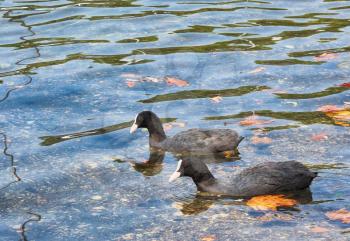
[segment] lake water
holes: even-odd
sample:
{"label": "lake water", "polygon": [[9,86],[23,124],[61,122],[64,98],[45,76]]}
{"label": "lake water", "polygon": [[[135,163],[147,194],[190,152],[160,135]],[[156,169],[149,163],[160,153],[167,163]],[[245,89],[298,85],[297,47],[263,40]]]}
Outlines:
{"label": "lake water", "polygon": [[[350,101],[350,74],[350,0],[298,1],[287,0],[237,1],[178,0],[172,1],[90,0],[0,0],[0,147],[2,151],[0,158],[0,240],[273,240],[350,240],[350,225],[327,218],[326,213],[344,208],[350,210],[349,164],[350,158],[350,131],[347,116],[340,122],[318,109],[326,105],[342,106]],[[129,127],[136,114],[143,110],[151,110],[172,122],[168,135],[194,127],[235,129],[247,138],[240,145],[240,160],[208,164],[215,177],[228,177],[247,167],[268,161],[298,160],[319,173],[310,189],[312,197],[307,201],[299,203],[293,210],[257,211],[237,200],[197,198],[195,186],[189,178],[183,178],[168,184],[168,178],[177,165],[176,159],[168,152],[163,161],[156,161],[153,165],[142,164],[149,156],[147,132],[139,131],[133,135],[129,135]],[[254,113],[264,122],[259,125],[241,126],[240,121]],[[167,76],[186,81],[182,86],[170,85],[165,80]],[[253,138],[257,136],[270,138],[268,143],[255,143]],[[264,133],[257,133],[257,129],[264,128]]]}

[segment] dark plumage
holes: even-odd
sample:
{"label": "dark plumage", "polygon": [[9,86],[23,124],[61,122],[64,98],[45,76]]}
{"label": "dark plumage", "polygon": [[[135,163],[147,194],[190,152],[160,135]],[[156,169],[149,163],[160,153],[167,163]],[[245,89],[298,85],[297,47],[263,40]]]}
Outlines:
{"label": "dark plumage", "polygon": [[281,162],[267,162],[245,170],[225,182],[220,181],[213,176],[205,164],[202,161],[180,160],[176,171],[172,175],[169,180],[169,182],[181,176],[186,176],[191,177],[196,185],[198,190],[216,194],[238,197],[250,197],[260,195],[291,192],[305,189],[309,187],[312,181],[318,174],[310,171],[300,162],[293,161]]}
{"label": "dark plumage", "polygon": [[149,132],[149,140],[150,146],[173,152],[180,153],[200,154],[207,153],[218,153],[228,151],[235,151],[239,143],[242,141],[243,137],[239,136],[237,132],[229,129],[191,129],[181,132],[170,138],[167,138],[164,131],[160,120],[157,115],[150,111],[143,111],[137,115],[130,131],[132,134],[138,128],[147,128]]}

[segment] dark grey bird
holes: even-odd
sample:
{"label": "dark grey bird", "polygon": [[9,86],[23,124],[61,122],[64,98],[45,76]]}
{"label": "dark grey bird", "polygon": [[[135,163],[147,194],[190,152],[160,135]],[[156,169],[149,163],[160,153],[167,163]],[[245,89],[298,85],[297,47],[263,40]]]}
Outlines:
{"label": "dark grey bird", "polygon": [[191,129],[179,133],[171,137],[167,137],[165,133],[161,122],[157,115],[150,111],[143,111],[136,116],[133,125],[131,126],[130,133],[135,132],[139,128],[147,128],[149,133],[149,141],[150,147],[159,148],[163,150],[178,153],[187,153],[192,155],[197,154],[218,153],[222,153],[228,151],[237,152],[237,147],[243,138],[236,131],[229,129]]}
{"label": "dark grey bird", "polygon": [[250,197],[260,195],[273,194],[277,194],[303,190],[309,187],[312,181],[317,175],[317,173],[311,171],[301,163],[296,161],[278,162],[267,162],[251,168],[248,168],[226,181],[222,181],[215,178],[204,163],[198,160],[194,161],[184,159],[179,161],[176,171],[170,176],[169,181],[172,181],[179,177],[184,176],[191,177],[197,187],[198,191],[208,192],[213,194],[237,197]]}

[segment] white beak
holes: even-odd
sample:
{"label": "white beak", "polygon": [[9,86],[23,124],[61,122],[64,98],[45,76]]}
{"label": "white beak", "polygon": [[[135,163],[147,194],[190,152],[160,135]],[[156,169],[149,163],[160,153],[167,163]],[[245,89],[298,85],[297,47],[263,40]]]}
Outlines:
{"label": "white beak", "polygon": [[181,173],[177,171],[176,171],[170,176],[169,181],[170,182],[171,182],[180,177]]}
{"label": "white beak", "polygon": [[137,130],[138,126],[138,125],[134,123],[131,127],[130,129],[130,133],[133,133]]}

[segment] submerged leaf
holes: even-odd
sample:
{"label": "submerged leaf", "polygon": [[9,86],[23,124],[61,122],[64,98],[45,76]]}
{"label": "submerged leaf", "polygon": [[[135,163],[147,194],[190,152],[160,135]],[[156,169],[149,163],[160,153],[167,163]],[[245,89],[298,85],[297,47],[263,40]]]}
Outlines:
{"label": "submerged leaf", "polygon": [[344,208],[336,211],[327,212],[326,215],[329,219],[333,220],[340,221],[343,223],[349,224],[350,222],[350,212]]}
{"label": "submerged leaf", "polygon": [[322,233],[329,232],[330,230],[324,227],[316,226],[314,228],[313,226],[310,230],[315,233]]}
{"label": "submerged leaf", "polygon": [[172,129],[172,124],[170,123],[164,123],[163,126],[164,131],[168,131]]}
{"label": "submerged leaf", "polygon": [[257,119],[257,116],[256,115],[252,115],[247,117],[244,120],[240,121],[240,125],[244,126],[259,125],[268,124],[274,121],[270,120],[261,120]]}
{"label": "submerged leaf", "polygon": [[201,241],[212,241],[216,240],[216,236],[212,235],[206,235],[208,236],[201,237]]}
{"label": "submerged leaf", "polygon": [[263,216],[257,217],[257,219],[264,222],[268,222],[276,220],[283,221],[291,221],[293,218],[293,216],[289,214],[281,213],[265,213]]}
{"label": "submerged leaf", "polygon": [[334,53],[324,53],[320,55],[315,57],[315,59],[314,57],[315,61],[321,62],[322,61],[326,61],[334,59],[338,57],[338,54]]}
{"label": "submerged leaf", "polygon": [[328,140],[328,137],[326,133],[318,133],[320,134],[316,134],[312,135],[311,140],[315,141],[319,141]]}
{"label": "submerged leaf", "polygon": [[134,81],[127,81],[126,83],[129,88],[131,88],[135,86],[136,84],[136,82]]}
{"label": "submerged leaf", "polygon": [[335,105],[325,105],[320,107],[316,110],[318,111],[325,112],[330,112],[339,111],[343,109],[339,107],[338,107]]}
{"label": "submerged leaf", "polygon": [[182,122],[172,122],[168,123],[164,123],[163,126],[164,130],[167,131],[171,130],[173,127],[177,127],[184,128],[186,125],[186,123]]}
{"label": "submerged leaf", "polygon": [[187,81],[179,79],[172,77],[165,77],[165,81],[169,84],[167,85],[174,85],[180,87],[184,87],[189,85],[189,83]]}
{"label": "submerged leaf", "polygon": [[255,144],[268,144],[272,143],[272,139],[268,137],[264,137],[254,136],[251,138],[252,143]]}
{"label": "submerged leaf", "polygon": [[247,73],[254,74],[255,74],[266,70],[266,68],[264,67],[257,67],[257,68]]}
{"label": "submerged leaf", "polygon": [[212,102],[217,103],[221,102],[223,99],[221,96],[216,96],[211,98],[210,98]]}
{"label": "submerged leaf", "polygon": [[293,199],[287,198],[284,195],[280,194],[276,194],[272,195],[265,195],[257,196],[253,197],[246,202],[247,206],[248,206],[256,210],[271,210],[275,211],[279,207],[291,207],[296,205],[297,201]]}

